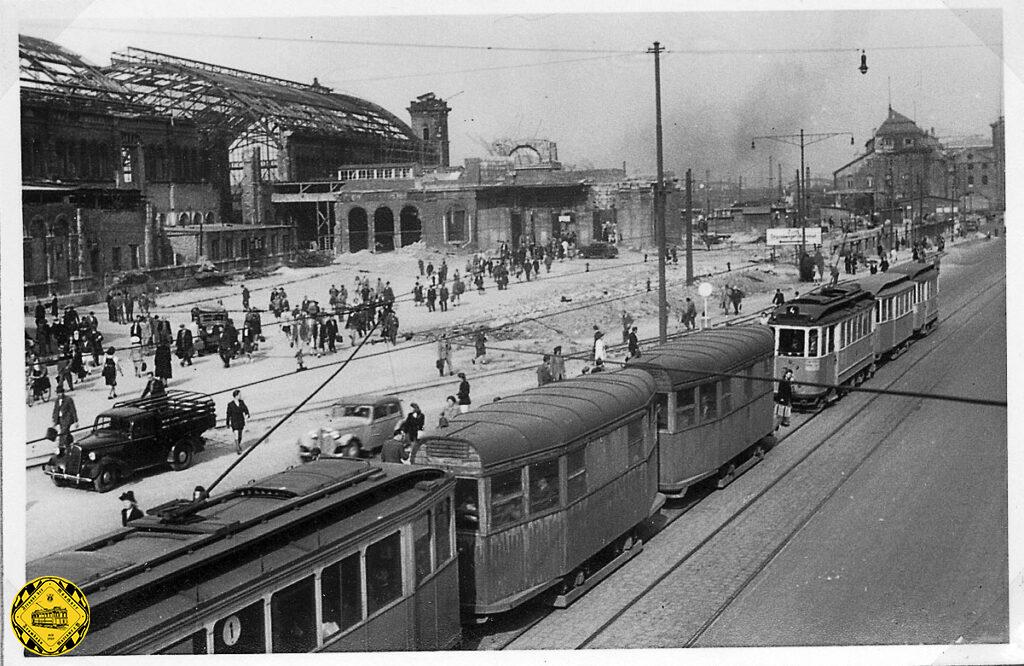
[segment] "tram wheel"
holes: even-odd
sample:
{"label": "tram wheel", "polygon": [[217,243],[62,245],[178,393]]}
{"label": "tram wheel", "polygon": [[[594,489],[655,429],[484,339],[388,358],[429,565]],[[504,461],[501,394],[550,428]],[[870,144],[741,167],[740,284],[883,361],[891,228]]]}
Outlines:
{"label": "tram wheel", "polygon": [[759,444],[755,446],[753,451],[752,456],[753,457],[760,461],[766,457],[766,451],[763,445]]}
{"label": "tram wheel", "polygon": [[735,464],[731,462],[721,468],[718,478],[717,487],[719,488],[723,488],[733,481],[735,477],[735,471],[736,467]]}
{"label": "tram wheel", "polygon": [[586,579],[586,573],[581,567],[575,574],[573,578],[573,587],[577,588],[582,586]]}

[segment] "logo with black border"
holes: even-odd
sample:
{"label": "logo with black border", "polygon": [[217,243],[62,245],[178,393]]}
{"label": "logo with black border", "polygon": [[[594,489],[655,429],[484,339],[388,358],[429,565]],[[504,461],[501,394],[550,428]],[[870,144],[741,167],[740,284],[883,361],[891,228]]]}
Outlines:
{"label": "logo with black border", "polygon": [[15,635],[28,651],[41,656],[55,656],[68,653],[81,643],[90,628],[90,607],[84,594],[72,581],[56,576],[43,576],[26,583],[15,597],[11,611],[11,620]]}

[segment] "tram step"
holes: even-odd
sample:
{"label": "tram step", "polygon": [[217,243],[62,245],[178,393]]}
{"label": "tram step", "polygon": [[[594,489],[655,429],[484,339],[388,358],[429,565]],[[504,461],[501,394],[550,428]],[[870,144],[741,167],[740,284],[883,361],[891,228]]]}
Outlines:
{"label": "tram step", "polygon": [[550,605],[556,608],[566,608],[576,600],[634,557],[643,550],[644,543],[637,541],[632,548],[623,552],[591,576],[580,586],[566,593],[556,596]]}

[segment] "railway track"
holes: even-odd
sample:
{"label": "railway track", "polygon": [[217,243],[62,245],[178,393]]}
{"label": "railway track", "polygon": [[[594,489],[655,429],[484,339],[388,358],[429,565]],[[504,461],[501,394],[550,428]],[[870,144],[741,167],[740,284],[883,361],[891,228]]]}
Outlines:
{"label": "railway track", "polygon": [[[667,578],[696,556],[714,546],[715,539],[732,527],[763,497],[803,467],[821,447],[883,396],[875,395],[866,399],[862,407],[839,421],[813,446],[785,468],[766,486],[744,500],[742,505],[689,549],[638,593],[633,596],[608,619],[575,646],[580,649],[590,646],[612,625],[635,607]],[[757,565],[751,573],[720,603],[695,632],[680,641],[679,645],[693,646],[739,595],[818,511],[839,489],[850,475],[846,474],[783,538]],[[470,649],[504,649],[527,632],[551,613],[550,609],[528,607],[523,613],[524,619],[513,628],[496,625],[494,631],[484,636],[472,636],[465,644]],[[710,484],[705,482],[680,503],[667,505],[658,524],[649,538],[654,539],[711,492]],[[994,298],[1002,298],[999,292],[994,296],[949,308],[950,313],[940,318],[940,322],[947,323],[951,320],[970,318],[972,312],[979,310]],[[897,365],[900,373],[887,381],[885,387],[890,387],[911,373],[923,361],[949,341],[948,337],[904,367]],[[830,408],[826,407],[799,417],[791,428],[778,440],[780,445],[813,422]],[[854,470],[868,460],[884,439],[879,437],[879,441],[867,451],[855,465]],[[980,293],[987,293],[991,288],[1005,283],[1003,275],[981,288]],[[761,313],[753,313],[748,319],[755,319]],[[503,624],[516,624],[503,618]]]}

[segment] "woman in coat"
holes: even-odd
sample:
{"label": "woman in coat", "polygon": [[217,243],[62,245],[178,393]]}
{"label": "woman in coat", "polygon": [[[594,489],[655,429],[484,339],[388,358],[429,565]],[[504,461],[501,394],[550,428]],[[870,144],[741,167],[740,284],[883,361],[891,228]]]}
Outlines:
{"label": "woman in coat", "polygon": [[156,347],[154,362],[154,372],[155,376],[163,380],[166,385],[172,376],[172,366],[170,346],[167,344],[161,344]]}
{"label": "woman in coat", "polygon": [[790,425],[790,421],[792,400],[792,385],[793,371],[787,368],[783,373],[783,377],[779,382],[778,392],[776,394],[776,416],[780,417],[782,426],[787,427]]}

